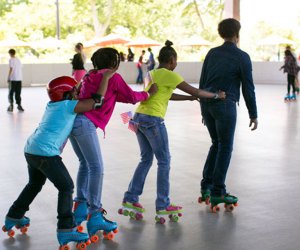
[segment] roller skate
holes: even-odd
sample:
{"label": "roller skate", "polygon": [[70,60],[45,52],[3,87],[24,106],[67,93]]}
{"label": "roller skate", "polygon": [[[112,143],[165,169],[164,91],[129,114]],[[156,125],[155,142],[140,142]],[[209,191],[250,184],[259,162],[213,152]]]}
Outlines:
{"label": "roller skate", "polygon": [[104,239],[111,240],[114,238],[114,233],[115,235],[118,231],[117,227],[117,223],[106,219],[103,215],[107,213],[106,212],[103,208],[102,211],[98,211],[92,214],[90,214],[87,223],[87,228],[90,238],[93,243],[97,242],[99,238],[96,234],[98,231],[103,230],[103,233]]}
{"label": "roller skate", "polygon": [[208,189],[204,189],[206,190],[201,190],[201,195],[198,199],[198,203],[200,203],[200,204],[204,202],[205,202],[206,205],[209,205],[210,201],[210,190]]}
{"label": "roller skate", "polygon": [[24,112],[24,110],[22,106],[20,105],[18,105],[17,108],[19,111]]}
{"label": "roller skate", "polygon": [[287,94],[284,98],[285,103],[286,102],[290,101],[291,97],[290,94]]}
{"label": "roller skate", "polygon": [[5,220],[5,224],[2,228],[3,232],[7,232],[7,234],[11,237],[13,237],[15,235],[15,231],[12,228],[14,227],[20,230],[22,234],[25,234],[28,230],[28,228],[30,224],[30,220],[29,218],[24,216],[20,219],[16,219],[6,216]]}
{"label": "roller skate", "polygon": [[63,229],[57,231],[57,238],[60,245],[59,250],[70,250],[70,246],[68,246],[68,243],[71,242],[76,242],[76,248],[82,250],[86,249],[86,246],[90,244],[91,243],[88,234],[79,232],[76,229],[71,231],[67,231]]}
{"label": "roller skate", "polygon": [[296,87],[295,91],[298,96],[299,94],[299,87]]}
{"label": "roller skate", "polygon": [[9,112],[13,112],[13,106],[12,103],[9,107],[8,105],[7,111]]}
{"label": "roller skate", "polygon": [[121,207],[118,211],[118,213],[122,215],[127,216],[129,215],[130,217],[131,218],[135,220],[142,220],[143,218],[143,214],[145,211],[145,210],[141,204],[137,202],[135,203],[125,202],[125,200],[122,204],[122,209]]}
{"label": "roller skate", "polygon": [[296,101],[296,94],[294,92],[290,97],[291,102],[292,101]]}
{"label": "roller skate", "polygon": [[173,204],[170,204],[166,209],[162,210],[160,210],[156,211],[156,214],[155,221],[160,224],[164,224],[166,221],[165,216],[168,216],[171,222],[177,222],[182,215],[182,208],[181,206],[177,206]]}
{"label": "roller skate", "polygon": [[88,214],[88,207],[87,202],[83,202],[75,201],[73,209],[74,214],[75,218],[75,222],[77,226],[77,230],[80,232],[83,232],[84,227],[80,224],[84,221],[87,220]]}
{"label": "roller skate", "polygon": [[219,208],[218,204],[223,203],[224,203],[224,207],[226,211],[231,212],[233,211],[235,206],[238,206],[238,202],[237,204],[238,198],[229,194],[225,194],[227,195],[219,196],[211,196],[210,200],[211,204],[211,210],[214,214],[215,213],[220,211],[220,206]]}

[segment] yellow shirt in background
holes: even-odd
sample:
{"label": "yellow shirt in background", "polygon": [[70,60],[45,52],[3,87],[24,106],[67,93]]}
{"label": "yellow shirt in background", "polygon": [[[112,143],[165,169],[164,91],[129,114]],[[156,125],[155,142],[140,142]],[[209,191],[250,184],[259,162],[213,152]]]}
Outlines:
{"label": "yellow shirt in background", "polygon": [[138,113],[164,118],[167,108],[169,100],[173,92],[179,84],[185,80],[178,73],[168,70],[164,68],[159,69],[155,69],[149,72],[150,81],[148,85],[145,90],[147,91],[150,87],[152,83],[156,83],[158,87],[158,91],[155,94],[145,101],[141,102],[136,111]]}

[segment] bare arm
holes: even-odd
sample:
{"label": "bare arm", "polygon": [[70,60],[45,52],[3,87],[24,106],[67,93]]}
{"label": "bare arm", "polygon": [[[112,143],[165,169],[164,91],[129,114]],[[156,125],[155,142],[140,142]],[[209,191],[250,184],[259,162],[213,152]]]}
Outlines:
{"label": "bare arm", "polygon": [[107,90],[109,79],[113,76],[116,71],[116,69],[110,69],[103,73],[103,76],[101,82],[97,91],[93,96],[93,98],[91,98],[83,100],[78,101],[77,105],[75,107],[74,112],[77,113],[81,113],[89,111],[93,109],[100,108],[102,105],[103,101],[103,97],[104,97]]}
{"label": "bare arm", "polygon": [[189,100],[193,101],[191,100],[195,100],[198,98],[194,96],[188,96],[179,94],[173,93],[170,99],[170,100],[177,101]]}
{"label": "bare arm", "polygon": [[199,89],[194,87],[190,85],[184,81],[178,85],[177,88],[189,94],[198,98],[203,98],[220,99],[225,99],[225,92],[214,93]]}
{"label": "bare arm", "polygon": [[7,81],[9,82],[10,80],[11,75],[12,71],[12,67],[9,68],[9,69]]}

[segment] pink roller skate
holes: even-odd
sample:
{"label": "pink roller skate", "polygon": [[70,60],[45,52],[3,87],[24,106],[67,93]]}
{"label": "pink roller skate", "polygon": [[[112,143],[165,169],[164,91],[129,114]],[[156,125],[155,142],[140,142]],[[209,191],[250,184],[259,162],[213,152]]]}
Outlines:
{"label": "pink roller skate", "polygon": [[122,204],[122,209],[121,207],[118,211],[118,213],[122,215],[127,216],[129,215],[130,217],[131,218],[135,220],[142,220],[143,218],[143,214],[145,211],[145,210],[141,204],[137,202],[138,203],[132,203],[124,201]]}
{"label": "pink roller skate", "polygon": [[165,216],[168,216],[171,222],[177,222],[182,215],[182,208],[183,207],[172,204],[170,204],[166,209],[162,210],[158,210],[156,213],[155,221],[160,224],[164,224],[166,221]]}

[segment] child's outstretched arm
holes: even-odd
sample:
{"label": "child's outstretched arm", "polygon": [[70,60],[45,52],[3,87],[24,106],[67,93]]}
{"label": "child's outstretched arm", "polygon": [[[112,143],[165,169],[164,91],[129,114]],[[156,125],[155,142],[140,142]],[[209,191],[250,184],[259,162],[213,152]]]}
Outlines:
{"label": "child's outstretched arm", "polygon": [[225,92],[221,91],[217,92],[219,93],[214,93],[199,89],[194,87],[190,85],[184,81],[178,85],[177,88],[195,97],[200,98],[220,99],[225,99],[226,97],[226,96]]}
{"label": "child's outstretched arm", "polygon": [[103,76],[97,92],[92,95],[92,98],[87,99],[78,101],[77,105],[75,107],[74,112],[77,113],[81,113],[86,112],[93,109],[99,108],[102,106],[104,97],[107,90],[109,79],[113,76],[116,71],[116,69],[109,69],[103,73]]}
{"label": "child's outstretched arm", "polygon": [[190,101],[197,100],[197,97],[190,95],[191,96],[184,95],[173,93],[170,99],[171,100],[175,101],[179,101],[190,100]]}

